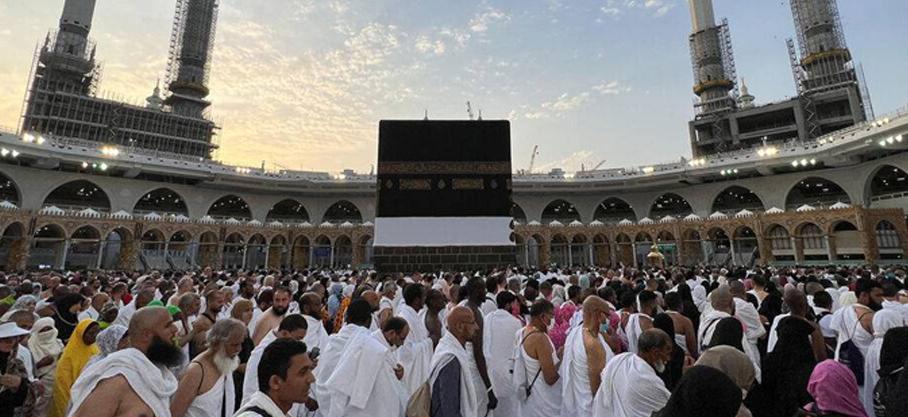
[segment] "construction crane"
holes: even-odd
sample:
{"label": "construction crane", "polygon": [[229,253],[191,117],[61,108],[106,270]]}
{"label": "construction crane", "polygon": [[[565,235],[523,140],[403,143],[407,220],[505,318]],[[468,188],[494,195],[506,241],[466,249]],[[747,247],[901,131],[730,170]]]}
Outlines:
{"label": "construction crane", "polygon": [[466,103],[468,116],[470,121],[474,120],[474,115],[470,101],[467,101]]}
{"label": "construction crane", "polygon": [[602,167],[606,162],[606,160],[603,160],[599,162],[591,171],[595,171]]}
{"label": "construction crane", "polygon": [[538,152],[539,145],[535,145],[532,152],[531,158],[527,172],[528,174],[532,174],[535,163],[536,157],[539,153]]}

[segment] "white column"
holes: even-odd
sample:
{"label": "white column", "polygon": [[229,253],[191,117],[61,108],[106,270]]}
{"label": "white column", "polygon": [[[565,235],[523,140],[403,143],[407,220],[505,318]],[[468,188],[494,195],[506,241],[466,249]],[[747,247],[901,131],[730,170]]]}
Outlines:
{"label": "white column", "polygon": [[271,245],[270,244],[266,246],[265,247],[265,256],[264,267],[267,271],[268,268]]}
{"label": "white column", "polygon": [[67,259],[68,251],[70,247],[70,241],[71,240],[68,239],[64,240],[63,251],[62,255],[60,258],[61,260],[59,266],[58,264],[58,269],[62,270],[65,269],[65,264]]}
{"label": "white column", "polygon": [[95,267],[97,269],[101,269],[102,265],[102,259],[107,243],[105,240],[100,240],[98,243],[98,251],[99,251],[96,264]]}
{"label": "white column", "polygon": [[737,266],[736,253],[735,247],[734,240],[732,237],[730,240],[729,238],[730,249],[732,260],[732,264],[733,266]]}

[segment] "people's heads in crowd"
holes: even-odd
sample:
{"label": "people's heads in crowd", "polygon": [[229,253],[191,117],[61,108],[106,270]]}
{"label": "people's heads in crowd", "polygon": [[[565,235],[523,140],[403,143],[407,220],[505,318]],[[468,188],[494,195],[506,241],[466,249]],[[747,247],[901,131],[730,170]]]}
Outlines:
{"label": "people's heads in crowd", "polygon": [[393,347],[402,347],[410,331],[407,321],[399,317],[392,317],[385,322],[385,323],[382,327],[382,333],[389,344]]}
{"label": "people's heads in crowd", "polygon": [[877,281],[869,278],[859,278],[855,284],[855,294],[859,303],[870,308],[875,311],[882,309],[883,291],[881,284]]}
{"label": "people's heads in crowd", "polygon": [[242,321],[231,318],[219,320],[211,327],[206,336],[207,348],[213,352],[212,360],[215,365],[222,374],[230,374],[239,366],[240,362],[238,355],[242,349],[243,342],[246,335],[246,326]]}
{"label": "people's heads in crowd", "polygon": [[540,299],[535,301],[530,307],[530,311],[531,322],[541,331],[545,332],[554,327],[555,321],[554,305],[549,300]]}
{"label": "people's heads in crowd", "polygon": [[405,287],[403,295],[405,303],[416,311],[421,310],[425,302],[425,293],[426,289],[422,284],[410,284]]}
{"label": "people's heads in crowd", "polygon": [[130,320],[128,330],[130,345],[144,353],[151,362],[159,366],[172,367],[178,366],[184,359],[183,351],[173,343],[177,330],[167,309],[163,307],[152,306],[139,309]]}
{"label": "people's heads in crowd", "polygon": [[653,328],[645,331],[639,336],[638,343],[638,351],[637,355],[645,361],[658,372],[664,372],[667,364],[671,361],[674,345],[670,336],[660,329]]}
{"label": "people's heads in crowd", "polygon": [[278,316],[282,316],[288,312],[292,297],[292,293],[288,287],[280,286],[282,287],[275,288],[272,295],[273,299],[271,306],[272,313]]}
{"label": "people's heads in crowd", "polygon": [[297,314],[289,314],[291,315],[284,316],[279,325],[276,333],[279,338],[290,338],[294,340],[303,340],[307,334],[308,328],[308,323],[303,315]]}
{"label": "people's heads in crowd", "polygon": [[426,306],[430,312],[439,312],[444,309],[446,304],[446,300],[442,292],[436,289],[429,289],[426,294],[426,300],[425,302]]}
{"label": "people's heads in crowd", "polygon": [[307,353],[307,346],[300,341],[289,339],[278,339],[267,346],[264,350],[257,370],[258,384],[259,391],[267,395],[277,404],[286,408],[295,403],[304,403],[309,397],[309,390],[315,379],[313,372],[315,365]]}
{"label": "people's heads in crowd", "polygon": [[367,328],[371,327],[373,310],[369,302],[361,298],[351,302],[346,311],[346,323],[356,325]]}
{"label": "people's heads in crowd", "polygon": [[472,339],[478,329],[478,325],[473,312],[469,307],[459,306],[451,310],[447,317],[447,329],[463,346],[468,341]]}
{"label": "people's heads in crowd", "polygon": [[508,291],[501,291],[496,296],[496,304],[499,309],[505,310],[509,312],[514,310],[515,305],[517,305],[518,301],[517,297],[513,294]]}

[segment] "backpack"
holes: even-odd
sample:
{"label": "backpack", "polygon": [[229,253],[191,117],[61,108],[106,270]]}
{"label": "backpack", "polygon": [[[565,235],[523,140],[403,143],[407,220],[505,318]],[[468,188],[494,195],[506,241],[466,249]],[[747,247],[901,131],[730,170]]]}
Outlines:
{"label": "backpack", "polygon": [[419,388],[409,399],[406,408],[405,417],[430,417],[431,409],[431,389],[429,381],[425,381]]}
{"label": "backpack", "polygon": [[849,340],[839,345],[839,362],[849,368],[855,376],[857,381],[858,386],[864,386],[865,380],[864,376],[865,359],[863,354],[853,340],[853,338],[857,330],[857,326],[861,326],[861,319],[868,314],[872,314],[872,312],[866,312],[859,317]]}

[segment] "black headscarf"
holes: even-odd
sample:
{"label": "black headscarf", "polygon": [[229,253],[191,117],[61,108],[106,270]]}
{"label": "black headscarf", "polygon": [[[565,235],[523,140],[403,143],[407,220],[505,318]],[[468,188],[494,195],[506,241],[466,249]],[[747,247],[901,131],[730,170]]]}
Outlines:
{"label": "black headscarf", "polygon": [[682,376],[685,357],[684,351],[675,341],[675,331],[672,317],[664,313],[655,316],[653,320],[653,327],[662,330],[671,337],[673,347],[672,358],[670,362],[666,364],[665,371],[658,375],[663,381],[667,389],[671,391],[676,387]]}
{"label": "black headscarf", "polygon": [[743,327],[740,321],[733,317],[728,317],[718,321],[716,325],[708,347],[712,347],[725,345],[734,347],[744,353],[742,342],[744,335]]}
{"label": "black headscarf", "polygon": [[53,317],[58,333],[58,338],[65,344],[68,340],[78,324],[78,319],[77,314],[70,312],[70,308],[75,305],[82,303],[85,297],[77,293],[68,293],[58,298],[54,304],[56,312]]}
{"label": "black headscarf", "polygon": [[[881,377],[880,384],[893,387],[890,389],[882,389],[881,401],[885,408],[885,416],[908,416],[908,373],[903,369],[908,366],[908,327],[901,327],[888,330],[886,334],[882,348],[880,362],[881,366],[880,373]],[[894,377],[898,375],[897,381],[893,384],[889,384],[889,379]],[[901,366],[902,372],[896,372]]]}
{"label": "black headscarf", "polygon": [[742,401],[742,392],[732,380],[722,372],[714,368],[705,366],[694,366],[686,371],[665,407],[655,415],[659,417],[736,417]]}

